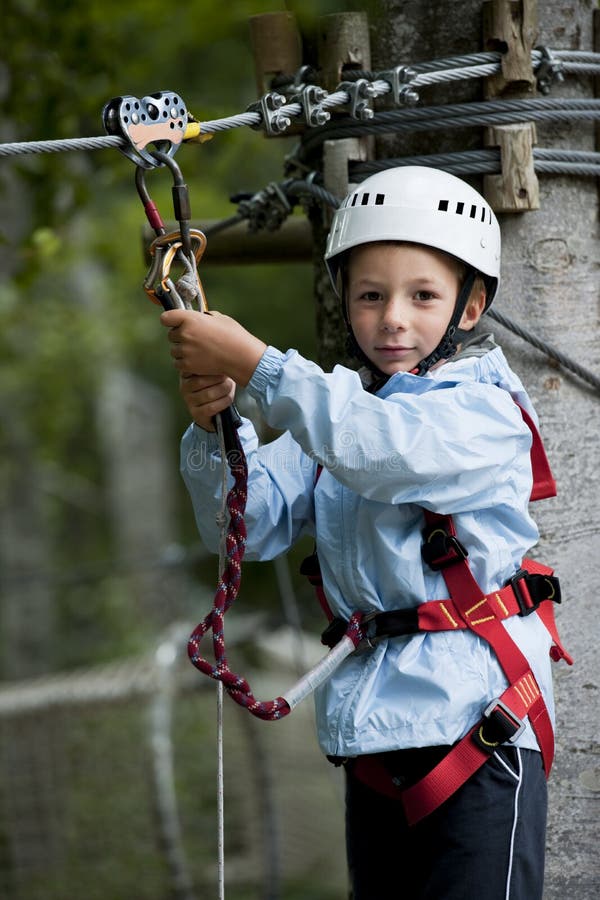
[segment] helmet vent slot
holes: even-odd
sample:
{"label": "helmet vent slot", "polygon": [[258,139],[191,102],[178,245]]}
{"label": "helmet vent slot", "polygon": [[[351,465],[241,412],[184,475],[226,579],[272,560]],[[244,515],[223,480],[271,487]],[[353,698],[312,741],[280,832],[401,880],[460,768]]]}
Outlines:
{"label": "helmet vent slot", "polygon": [[345,205],[350,207],[374,205],[384,205],[386,195],[382,193],[372,194],[368,192],[362,194],[362,195],[357,192],[352,195]]}
{"label": "helmet vent slot", "polygon": [[477,209],[476,205],[471,205],[470,214],[470,218],[474,219],[476,216]]}
{"label": "helmet vent slot", "polygon": [[462,215],[462,214],[464,210],[464,202],[458,201],[456,205],[456,214]]}
{"label": "helmet vent slot", "polygon": [[438,210],[441,211],[448,211],[449,205],[449,201],[447,200],[440,200],[438,206]]}

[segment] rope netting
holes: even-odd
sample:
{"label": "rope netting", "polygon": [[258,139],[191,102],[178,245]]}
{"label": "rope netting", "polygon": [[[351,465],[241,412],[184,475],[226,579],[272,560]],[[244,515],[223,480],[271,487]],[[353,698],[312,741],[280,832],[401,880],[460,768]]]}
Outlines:
{"label": "rope netting", "polygon": [[[194,900],[216,896],[214,754],[205,751],[215,739],[214,693],[208,680],[199,678],[182,653],[192,624],[185,622],[165,633],[150,654],[0,686],[0,760],[3,776],[0,783],[0,897],[12,900],[61,900],[84,897],[95,900],[117,897]],[[228,815],[226,828],[228,893],[232,898],[282,896],[296,884],[311,884],[312,872],[318,868],[332,893],[345,878],[341,807],[342,789],[335,771],[322,758],[316,742],[304,740],[315,727],[310,703],[272,731],[229,702],[225,712],[225,769]],[[285,629],[271,638],[279,651],[271,655],[257,639],[256,617],[238,616],[231,630],[232,646],[261,658],[260,667],[251,667],[252,677],[267,692],[272,684],[294,677],[294,667],[280,648],[291,646],[292,635]],[[301,636],[312,656],[318,653],[315,637]],[[298,792],[298,777],[306,788]]]}

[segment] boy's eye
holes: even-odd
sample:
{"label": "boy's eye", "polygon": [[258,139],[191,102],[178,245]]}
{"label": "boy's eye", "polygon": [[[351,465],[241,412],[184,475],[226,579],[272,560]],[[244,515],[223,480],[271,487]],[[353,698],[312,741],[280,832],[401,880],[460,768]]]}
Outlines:
{"label": "boy's eye", "polygon": [[433,299],[435,295],[431,292],[423,290],[424,291],[418,291],[416,295],[416,299],[420,301],[427,301]]}
{"label": "boy's eye", "polygon": [[361,294],[361,299],[372,302],[380,299],[381,295],[378,291],[366,291]]}

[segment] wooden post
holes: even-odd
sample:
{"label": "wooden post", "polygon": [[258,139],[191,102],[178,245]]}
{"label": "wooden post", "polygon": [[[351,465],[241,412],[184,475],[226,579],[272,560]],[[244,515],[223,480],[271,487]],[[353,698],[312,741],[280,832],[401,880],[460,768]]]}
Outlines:
{"label": "wooden post", "polygon": [[514,125],[500,126],[487,129],[486,142],[487,146],[496,146],[500,147],[501,165],[501,175],[489,175],[484,177],[484,192],[487,200],[496,212],[513,212],[539,209],[539,183],[534,171],[532,147],[535,142],[535,127],[531,122],[523,125]]}
{"label": "wooden post", "polygon": [[[365,12],[354,12],[327,15],[320,18],[318,36],[318,56],[322,85],[332,93],[340,83],[346,79],[348,70],[368,71],[371,67],[371,59],[368,18]],[[331,220],[331,210],[325,209],[311,215],[315,248],[314,259],[315,271],[316,325],[319,338],[319,361],[326,370],[340,362],[348,362],[346,351],[346,329],[343,319],[339,299],[333,290],[323,261],[326,239]],[[372,159],[374,143],[373,136],[355,138],[325,142],[323,165],[324,186],[341,200],[348,192],[348,161]]]}
{"label": "wooden post", "polygon": [[531,62],[531,53],[537,36],[537,0],[489,0],[483,6],[484,48],[488,51],[498,51],[502,53],[501,65],[502,69],[501,73],[489,77],[485,83],[485,96],[490,97],[512,95],[526,96],[535,92],[536,81]]}
{"label": "wooden post", "polygon": [[369,147],[364,138],[344,138],[342,139],[325,141],[323,147],[323,177],[327,190],[333,194],[341,200],[346,196],[350,189],[348,169],[349,162],[366,161],[369,157]]}
{"label": "wooden post", "polygon": [[[486,98],[509,96],[515,98],[531,96],[535,89],[536,82],[531,60],[531,55],[537,32],[537,0],[488,0],[483,6],[484,45],[486,50],[499,50],[502,54],[502,72],[486,79],[484,91]],[[483,187],[486,198],[496,212],[520,212],[539,208],[539,186],[533,163],[533,146],[536,140],[535,127],[530,122],[523,125],[496,126],[486,130],[485,145],[499,147],[501,156],[501,175],[485,175]]]}
{"label": "wooden post", "polygon": [[257,89],[259,97],[270,90],[272,78],[278,75],[293,75],[300,68],[302,59],[301,42],[294,14],[287,12],[273,12],[253,16],[249,19],[251,43],[254,56]]}
{"label": "wooden post", "polygon": [[349,69],[369,71],[371,64],[368,15],[363,12],[343,12],[324,16],[319,19],[318,54],[323,86],[329,91],[334,91],[337,85],[344,80],[344,74]]}
{"label": "wooden post", "polygon": [[[322,83],[328,91],[333,92],[340,83],[345,80],[348,70],[369,71],[371,66],[371,58],[368,19],[367,14],[362,12],[325,15],[319,20],[318,51]],[[365,161],[373,156],[374,141],[371,135],[362,137],[325,142],[325,152],[323,172],[325,187],[341,199],[348,193],[348,161]]]}

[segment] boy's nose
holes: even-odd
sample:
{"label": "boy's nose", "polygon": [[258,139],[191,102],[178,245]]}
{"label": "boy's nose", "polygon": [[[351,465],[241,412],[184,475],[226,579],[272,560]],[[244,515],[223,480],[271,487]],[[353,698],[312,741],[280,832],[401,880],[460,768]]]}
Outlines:
{"label": "boy's nose", "polygon": [[406,309],[400,298],[390,298],[384,306],[381,323],[383,330],[388,331],[396,331],[406,327]]}

